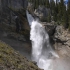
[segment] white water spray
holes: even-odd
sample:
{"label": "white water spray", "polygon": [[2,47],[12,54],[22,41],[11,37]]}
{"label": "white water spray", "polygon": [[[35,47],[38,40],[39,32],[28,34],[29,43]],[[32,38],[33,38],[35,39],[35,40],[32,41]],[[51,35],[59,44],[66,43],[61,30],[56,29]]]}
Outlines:
{"label": "white water spray", "polygon": [[[47,32],[46,32],[44,27],[38,22],[40,21],[34,20],[32,17],[33,21],[32,20],[30,21],[31,27],[30,35],[30,39],[32,42],[32,60],[37,62],[38,67],[39,67],[45,70],[52,70],[52,66],[53,68],[52,63],[52,59],[50,58],[54,57],[58,57],[58,55],[54,52],[53,51],[50,44],[49,40],[49,36]],[[31,16],[28,12],[27,11],[28,16]],[[29,17],[27,18],[30,19]],[[32,21],[32,22],[31,23],[31,21]]]}

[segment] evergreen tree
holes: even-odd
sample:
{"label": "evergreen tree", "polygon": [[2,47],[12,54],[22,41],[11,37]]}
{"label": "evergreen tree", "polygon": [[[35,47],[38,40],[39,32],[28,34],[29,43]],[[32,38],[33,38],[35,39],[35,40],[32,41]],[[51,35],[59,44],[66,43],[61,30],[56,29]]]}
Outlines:
{"label": "evergreen tree", "polygon": [[47,22],[51,22],[51,16],[50,12],[48,13]]}
{"label": "evergreen tree", "polygon": [[38,5],[38,0],[34,0],[36,1],[35,8],[38,8],[39,4]]}
{"label": "evergreen tree", "polygon": [[68,28],[68,14],[66,10],[66,6],[64,6],[65,8],[63,10],[63,17],[62,15],[63,26],[66,28]]}
{"label": "evergreen tree", "polygon": [[68,17],[69,29],[70,31],[70,0],[68,2],[68,10],[67,8],[68,12]]}
{"label": "evergreen tree", "polygon": [[60,21],[61,23],[63,14],[64,9],[63,11],[64,7],[64,3],[63,0],[60,0],[59,4],[58,5],[58,17],[57,15],[58,21]]}
{"label": "evergreen tree", "polygon": [[50,2],[50,6],[51,14],[53,17],[55,7],[55,3],[54,0],[53,0]]}
{"label": "evergreen tree", "polygon": [[45,0],[45,6],[48,8],[50,8],[50,5],[49,0]]}

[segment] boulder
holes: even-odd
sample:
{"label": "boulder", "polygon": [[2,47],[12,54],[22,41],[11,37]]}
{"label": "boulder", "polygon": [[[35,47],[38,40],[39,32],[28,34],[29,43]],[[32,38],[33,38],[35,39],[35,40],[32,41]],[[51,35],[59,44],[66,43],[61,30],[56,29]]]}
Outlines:
{"label": "boulder", "polygon": [[47,18],[50,13],[50,9],[47,8],[43,6],[38,5],[40,6],[36,9],[35,8],[34,14],[38,17],[39,17],[40,20],[43,21],[46,19],[47,19]]}
{"label": "boulder", "polygon": [[65,46],[66,47],[70,47],[70,34],[68,30],[69,29],[64,29],[64,27],[60,25],[59,24],[56,28],[54,36],[55,38],[55,45],[57,42],[57,46],[58,48],[60,43],[62,45],[59,47]]}
{"label": "boulder", "polygon": [[57,25],[55,32],[55,37],[58,38],[62,35],[63,31],[64,27],[63,29],[63,26],[61,26]]}

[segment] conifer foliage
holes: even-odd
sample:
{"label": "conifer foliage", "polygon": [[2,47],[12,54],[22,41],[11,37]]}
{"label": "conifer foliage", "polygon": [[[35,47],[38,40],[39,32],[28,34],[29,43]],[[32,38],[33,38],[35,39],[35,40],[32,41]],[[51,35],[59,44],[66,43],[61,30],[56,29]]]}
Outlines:
{"label": "conifer foliage", "polygon": [[[62,25],[66,28],[69,28],[70,30],[70,0],[69,0],[67,5],[66,3],[65,5],[64,0],[60,0],[60,2],[58,2],[58,0],[56,0],[56,2],[53,1],[55,0],[49,0],[51,1],[47,0],[31,0],[34,4],[35,8],[36,8],[40,5],[44,5],[45,7],[50,9],[51,15],[52,17],[53,15],[53,20],[57,23]],[[49,15],[49,17],[50,17],[50,16]],[[51,19],[50,20],[51,22]]]}

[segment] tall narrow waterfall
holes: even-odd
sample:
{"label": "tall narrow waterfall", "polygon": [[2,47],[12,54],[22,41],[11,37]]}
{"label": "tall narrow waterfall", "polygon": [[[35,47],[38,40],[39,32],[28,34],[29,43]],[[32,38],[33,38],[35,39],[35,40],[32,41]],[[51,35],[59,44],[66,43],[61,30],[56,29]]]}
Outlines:
{"label": "tall narrow waterfall", "polygon": [[[31,24],[30,39],[32,41],[32,60],[37,62],[38,67],[39,67],[45,70],[52,70],[52,59],[53,57],[58,57],[58,55],[55,52],[53,52],[52,48],[51,48],[50,42],[49,42],[49,36],[44,27],[42,26],[39,21],[33,19],[33,17],[32,18],[27,17],[28,18],[28,20],[31,19],[31,21],[29,22]],[[31,15],[27,12],[28,16],[30,16],[31,17]],[[33,19],[33,20],[32,20]]]}

